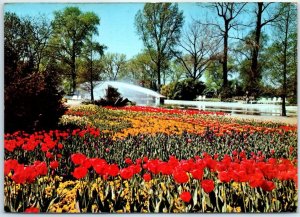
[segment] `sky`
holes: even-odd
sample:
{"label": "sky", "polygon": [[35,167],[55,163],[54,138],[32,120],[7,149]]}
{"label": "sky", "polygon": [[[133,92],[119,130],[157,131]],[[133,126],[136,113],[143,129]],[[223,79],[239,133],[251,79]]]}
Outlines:
{"label": "sky", "polygon": [[[54,17],[53,12],[58,10],[62,10],[68,6],[77,6],[82,12],[93,11],[100,19],[100,25],[98,28],[99,36],[95,38],[98,42],[107,46],[108,47],[105,52],[116,53],[122,53],[126,54],[127,58],[131,58],[141,52],[143,48],[143,44],[136,32],[136,29],[134,25],[135,16],[138,11],[139,10],[143,9],[144,3],[101,3],[97,4],[93,3],[78,4],[40,3],[9,3],[4,5],[4,12],[15,12],[19,17],[28,16],[35,17],[41,15],[41,14],[47,16],[52,21]],[[193,20],[205,15],[201,11],[201,7],[194,3],[179,3],[179,9],[184,11],[185,25],[187,25]]]}

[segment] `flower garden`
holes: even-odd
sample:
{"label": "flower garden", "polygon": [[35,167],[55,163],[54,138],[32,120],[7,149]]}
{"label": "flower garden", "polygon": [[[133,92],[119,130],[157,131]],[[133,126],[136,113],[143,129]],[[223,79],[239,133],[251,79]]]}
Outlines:
{"label": "flower garden", "polygon": [[142,213],[165,212],[169,213],[194,212],[296,212],[298,203],[297,156],[297,127],[270,122],[257,122],[233,119],[220,113],[191,110],[170,109],[134,106],[118,108],[108,107],[104,108],[92,105],[81,105],[69,109],[60,121],[60,129],[56,130],[28,133],[19,131],[11,134],[5,134],[4,189],[4,206],[6,212],[49,212],[88,213],[103,212],[124,213],[137,212]]}

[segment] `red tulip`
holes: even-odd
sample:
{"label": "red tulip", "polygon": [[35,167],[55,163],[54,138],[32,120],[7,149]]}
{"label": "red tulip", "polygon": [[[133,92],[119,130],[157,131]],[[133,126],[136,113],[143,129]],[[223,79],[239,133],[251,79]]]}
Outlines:
{"label": "red tulip", "polygon": [[227,171],[223,171],[218,174],[218,179],[222,182],[230,182],[231,180],[231,178],[228,172]]}
{"label": "red tulip", "polygon": [[126,158],[125,161],[125,163],[129,165],[133,164],[132,160],[130,158]]}
{"label": "red tulip", "polygon": [[86,160],[86,156],[84,154],[80,153],[75,153],[77,154],[72,154],[71,157],[72,162],[77,165],[81,164]]}
{"label": "red tulip", "polygon": [[7,175],[8,175],[10,171],[15,169],[18,165],[18,161],[14,159],[7,159],[9,160],[5,160],[4,165],[4,174]]}
{"label": "red tulip", "polygon": [[46,152],[46,157],[49,159],[53,159],[53,155],[49,152]]}
{"label": "red tulip", "polygon": [[25,170],[24,165],[20,165],[20,163],[14,171],[14,173],[12,177],[11,178],[15,183],[20,184],[24,184],[26,181],[26,174]]}
{"label": "red tulip", "polygon": [[80,167],[75,168],[74,172],[72,174],[74,178],[79,179],[83,178],[87,175],[88,171],[88,169],[84,167],[80,166]]}
{"label": "red tulip", "polygon": [[58,168],[59,164],[58,161],[54,161],[50,162],[50,168],[56,170],[54,169]]}
{"label": "red tulip", "polygon": [[261,188],[265,191],[271,191],[276,188],[275,184],[271,181],[266,181],[266,180],[262,183]]}
{"label": "red tulip", "polygon": [[148,157],[144,156],[146,157],[143,157],[143,162],[146,163],[148,162]]}
{"label": "red tulip", "polygon": [[159,172],[159,167],[160,161],[156,159],[154,160],[149,160],[145,165],[144,163],[145,167],[146,168],[154,174],[158,174],[160,171]]}
{"label": "red tulip", "polygon": [[201,186],[206,193],[209,193],[213,191],[215,186],[214,185],[214,181],[212,180],[204,180],[201,182]]}
{"label": "red tulip", "polygon": [[203,169],[195,169],[191,171],[191,173],[194,179],[196,179],[201,180],[203,177],[203,172],[204,174]]}
{"label": "red tulip", "polygon": [[182,170],[175,170],[173,173],[173,177],[176,182],[180,184],[183,183],[185,183],[189,181],[189,178],[186,172]]}
{"label": "red tulip", "polygon": [[122,179],[131,179],[134,174],[132,170],[133,169],[128,168],[124,168],[120,170],[120,175]]}
{"label": "red tulip", "polygon": [[173,167],[166,162],[161,162],[158,166],[158,170],[164,175],[171,175],[173,170]]}
{"label": "red tulip", "polygon": [[142,159],[141,158],[137,158],[139,159],[136,159],[136,164],[141,164],[142,163]]}
{"label": "red tulip", "polygon": [[238,153],[235,149],[232,153],[233,156],[236,156]]}
{"label": "red tulip", "polygon": [[147,182],[151,180],[151,174],[147,173],[146,172],[143,176],[143,179]]}
{"label": "red tulip", "polygon": [[82,166],[88,169],[92,166],[90,159],[86,158],[81,164],[81,166]]}
{"label": "red tulip", "polygon": [[142,169],[140,165],[137,165],[133,164],[128,167],[129,168],[133,171],[134,174],[138,174]]}
{"label": "red tulip", "polygon": [[39,174],[38,173],[35,169],[34,166],[27,166],[29,167],[25,167],[23,172],[25,173],[26,179],[27,182],[30,183],[34,182],[36,178]]}
{"label": "red tulip", "polygon": [[39,208],[33,207],[29,207],[31,208],[28,208],[23,212],[28,213],[39,213],[40,212]]}
{"label": "red tulip", "polygon": [[48,168],[46,162],[36,162],[34,163],[35,169],[39,175],[44,176],[42,175],[47,175],[48,171]]}
{"label": "red tulip", "polygon": [[187,203],[190,202],[191,198],[192,198],[190,192],[185,191],[181,193],[180,196],[180,197],[182,200],[183,201]]}
{"label": "red tulip", "polygon": [[260,173],[256,173],[250,177],[249,180],[249,185],[254,188],[257,187],[261,186],[264,182],[264,178],[262,174]]}
{"label": "red tulip", "polygon": [[117,164],[113,164],[109,166],[108,169],[108,175],[113,176],[113,177],[118,175],[119,173],[119,168]]}
{"label": "red tulip", "polygon": [[57,154],[57,158],[62,158],[62,154]]}

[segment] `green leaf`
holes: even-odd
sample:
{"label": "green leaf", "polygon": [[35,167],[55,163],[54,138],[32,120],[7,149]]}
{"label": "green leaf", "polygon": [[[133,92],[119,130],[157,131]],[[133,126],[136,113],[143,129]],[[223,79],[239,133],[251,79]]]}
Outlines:
{"label": "green leaf", "polygon": [[196,188],[193,195],[193,201],[194,207],[198,202],[198,198],[197,197],[198,191],[198,187],[196,187]]}

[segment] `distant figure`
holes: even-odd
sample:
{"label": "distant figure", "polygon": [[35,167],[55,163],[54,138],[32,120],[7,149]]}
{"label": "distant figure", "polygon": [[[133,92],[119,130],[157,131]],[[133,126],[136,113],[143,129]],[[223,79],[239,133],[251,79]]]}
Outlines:
{"label": "distant figure", "polygon": [[246,91],[246,103],[248,104],[250,102],[249,93],[250,92]]}

